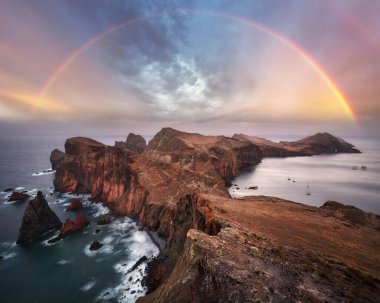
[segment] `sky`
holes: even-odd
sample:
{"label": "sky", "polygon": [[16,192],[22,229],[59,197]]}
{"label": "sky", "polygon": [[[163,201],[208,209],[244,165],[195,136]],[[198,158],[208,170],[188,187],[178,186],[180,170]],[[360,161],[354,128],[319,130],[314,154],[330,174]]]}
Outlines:
{"label": "sky", "polygon": [[329,131],[344,135],[369,133],[376,134],[380,124],[380,1],[368,0],[249,0],[229,1],[77,0],[0,0],[0,128],[7,129],[92,131],[123,134],[132,131],[148,134],[153,133],[166,126],[206,133],[223,133],[244,132],[250,134],[275,134]]}

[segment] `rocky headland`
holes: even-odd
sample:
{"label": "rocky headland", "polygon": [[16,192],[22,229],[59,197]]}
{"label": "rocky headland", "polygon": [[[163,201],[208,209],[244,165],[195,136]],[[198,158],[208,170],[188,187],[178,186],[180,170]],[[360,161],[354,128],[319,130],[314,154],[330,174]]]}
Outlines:
{"label": "rocky headland", "polygon": [[231,138],[223,136],[206,136],[164,128],[154,137],[142,151],[123,144],[108,146],[91,139],[78,137],[68,139],[65,144],[65,152],[54,150],[51,156],[52,167],[57,170],[54,182],[55,189],[62,192],[89,193],[92,199],[104,202],[117,214],[136,214],[146,228],[154,230],[168,240],[165,255],[149,265],[149,272],[144,282],[153,291],[138,302],[375,302],[379,300],[380,258],[378,253],[380,246],[380,223],[378,216],[334,202],[328,202],[321,209],[271,197],[250,197],[243,199],[231,199],[226,187],[242,169],[259,163],[264,156],[308,156],[321,153],[358,152],[352,145],[327,133],[319,134],[298,141],[276,143],[243,135],[236,135]]}

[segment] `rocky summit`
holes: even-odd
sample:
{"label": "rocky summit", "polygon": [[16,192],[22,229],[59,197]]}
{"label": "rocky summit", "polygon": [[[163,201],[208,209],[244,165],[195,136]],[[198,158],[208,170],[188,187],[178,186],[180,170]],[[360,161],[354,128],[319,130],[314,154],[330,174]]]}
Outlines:
{"label": "rocky summit", "polygon": [[102,201],[112,208],[115,214],[136,214],[145,227],[154,230],[167,239],[165,254],[148,265],[149,270],[144,282],[151,292],[137,301],[142,302],[377,302],[379,298],[380,261],[378,253],[380,245],[380,228],[379,217],[339,203],[330,201],[318,208],[270,197],[259,196],[233,200],[225,187],[242,169],[259,163],[263,157],[300,155],[307,156],[323,153],[358,152],[351,144],[329,134],[318,134],[298,141],[276,143],[260,138],[237,134],[231,138],[223,136],[206,136],[194,133],[186,133],[170,128],[162,128],[139,154],[132,147],[108,146],[90,139],[78,137],[67,139],[64,152],[53,151],[51,159],[56,171],[54,183],[55,189],[62,192],[89,193],[92,199]]}
{"label": "rocky summit", "polygon": [[17,241],[18,244],[24,243],[37,237],[40,236],[48,231],[59,228],[62,224],[56,214],[52,211],[42,193],[43,192],[38,192],[36,197],[28,203],[24,212],[23,216],[19,235]]}
{"label": "rocky summit", "polygon": [[146,146],[146,141],[141,135],[137,135],[133,133],[130,133],[127,137],[126,141],[125,142],[121,141],[115,141],[115,146],[118,147],[125,148],[133,152],[137,153],[141,153],[145,150]]}

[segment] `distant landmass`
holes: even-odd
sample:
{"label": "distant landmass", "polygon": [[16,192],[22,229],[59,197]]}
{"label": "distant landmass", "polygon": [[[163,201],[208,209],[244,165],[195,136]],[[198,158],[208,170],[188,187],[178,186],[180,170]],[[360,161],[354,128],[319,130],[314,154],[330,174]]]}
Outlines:
{"label": "distant landmass", "polygon": [[239,134],[232,137],[203,135],[183,132],[170,128],[162,128],[147,145],[141,136],[130,134],[125,142],[116,142],[114,146],[109,146],[88,138],[78,137],[66,139],[65,152],[54,150],[51,154],[52,168],[56,170],[54,186],[59,192],[87,193],[91,195],[91,199],[104,202],[118,215],[135,214],[146,228],[156,231],[167,240],[165,253],[158,259],[149,264],[149,271],[143,283],[151,290],[145,297],[138,298],[138,302],[351,302],[376,302],[379,294],[380,258],[378,251],[380,240],[380,216],[332,201],[327,202],[319,208],[267,196],[253,196],[240,199],[232,199],[227,188],[242,169],[259,163],[265,157],[310,156],[325,153],[360,153],[352,144],[326,133],[321,133],[293,142],[274,142],[261,138]]}

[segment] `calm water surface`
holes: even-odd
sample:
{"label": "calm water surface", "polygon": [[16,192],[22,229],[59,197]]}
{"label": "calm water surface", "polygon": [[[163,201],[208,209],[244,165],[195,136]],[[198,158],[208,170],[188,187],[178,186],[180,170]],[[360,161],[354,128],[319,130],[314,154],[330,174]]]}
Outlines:
{"label": "calm water surface", "polygon": [[[229,189],[231,196],[238,197],[248,195],[268,195],[316,206],[320,206],[328,200],[332,200],[352,205],[369,212],[380,214],[380,140],[358,139],[346,139],[363,152],[359,154],[347,154],[323,155],[308,157],[266,158],[259,164],[243,173],[232,182],[239,186],[233,186]],[[246,189],[252,186],[258,186],[257,190]],[[362,170],[360,166],[365,166],[367,170]],[[354,171],[353,166],[359,167]]]}

